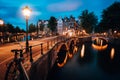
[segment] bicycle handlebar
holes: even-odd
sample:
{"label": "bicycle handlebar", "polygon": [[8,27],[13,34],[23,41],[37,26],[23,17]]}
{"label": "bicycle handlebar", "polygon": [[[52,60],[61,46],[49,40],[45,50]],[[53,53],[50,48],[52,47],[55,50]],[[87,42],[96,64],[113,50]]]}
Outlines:
{"label": "bicycle handlebar", "polygon": [[10,51],[14,53],[14,59],[17,59],[17,55],[20,54],[20,57],[23,57],[23,53],[21,52],[24,50],[18,49],[14,49]]}
{"label": "bicycle handlebar", "polygon": [[23,50],[21,49],[14,49],[10,51],[14,53],[15,52],[21,52]]}

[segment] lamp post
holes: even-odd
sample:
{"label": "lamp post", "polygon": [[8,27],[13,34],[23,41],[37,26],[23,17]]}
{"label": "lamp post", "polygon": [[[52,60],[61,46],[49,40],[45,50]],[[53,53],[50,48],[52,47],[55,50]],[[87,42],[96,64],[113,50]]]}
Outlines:
{"label": "lamp post", "polygon": [[28,6],[25,6],[23,9],[23,15],[25,16],[26,22],[26,52],[29,52],[29,48],[28,35],[28,20],[32,11]]}
{"label": "lamp post", "polygon": [[[3,33],[3,29],[1,28],[1,37],[2,35],[1,40],[2,44],[4,40],[3,39],[3,35],[4,37]],[[2,27],[4,24],[4,22],[1,18],[0,20],[0,27]]]}

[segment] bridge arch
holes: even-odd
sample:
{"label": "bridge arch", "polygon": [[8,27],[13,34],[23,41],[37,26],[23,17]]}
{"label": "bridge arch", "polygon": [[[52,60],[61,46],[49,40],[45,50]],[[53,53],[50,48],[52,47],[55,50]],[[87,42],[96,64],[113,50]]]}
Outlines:
{"label": "bridge arch", "polygon": [[108,44],[108,39],[103,37],[95,37],[93,38],[92,39],[92,47],[97,50],[103,50],[107,48]]}
{"label": "bridge arch", "polygon": [[102,37],[92,37],[92,41],[99,39],[106,40],[104,41],[108,42],[108,38]]}
{"label": "bridge arch", "polygon": [[68,48],[67,44],[63,43],[58,47],[57,52],[57,59],[56,60],[57,66],[62,67],[64,66],[67,60],[68,56],[67,51],[68,53]]}
{"label": "bridge arch", "polygon": [[78,48],[77,49],[77,44],[76,44],[78,40],[77,38],[73,38],[75,39],[71,39],[68,43],[69,51],[68,49],[68,54],[69,58],[72,58],[75,52],[77,52]]}
{"label": "bridge arch", "polygon": [[72,58],[74,51],[74,47],[75,43],[74,40],[71,40],[69,44],[69,55],[68,53],[70,59],[71,58]]}

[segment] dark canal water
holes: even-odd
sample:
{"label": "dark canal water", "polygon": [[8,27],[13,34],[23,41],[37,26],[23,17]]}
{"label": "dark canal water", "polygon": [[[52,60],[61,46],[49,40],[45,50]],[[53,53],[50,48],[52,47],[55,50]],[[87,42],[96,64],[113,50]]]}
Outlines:
{"label": "dark canal water", "polygon": [[93,47],[91,42],[88,42],[80,44],[78,51],[73,57],[68,59],[66,64],[61,68],[57,67],[57,65],[55,64],[48,76],[48,79],[46,80],[120,80],[120,46],[111,44],[107,44],[107,48],[105,49],[94,47]]}

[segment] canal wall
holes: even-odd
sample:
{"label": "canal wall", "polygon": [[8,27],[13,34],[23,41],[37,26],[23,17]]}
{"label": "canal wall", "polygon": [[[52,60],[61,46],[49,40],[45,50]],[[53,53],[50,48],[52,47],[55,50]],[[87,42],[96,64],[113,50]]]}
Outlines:
{"label": "canal wall", "polygon": [[34,63],[33,63],[29,72],[29,74],[30,80],[46,80],[49,69],[48,67],[49,65],[48,59],[48,55],[44,55],[44,56],[40,58]]}
{"label": "canal wall", "polygon": [[54,64],[56,59],[57,53],[56,51],[55,51],[58,46],[56,46],[60,43],[57,44],[45,54],[41,57],[35,62],[33,63],[29,71],[29,74],[30,80],[46,80],[47,78],[48,73]]}

